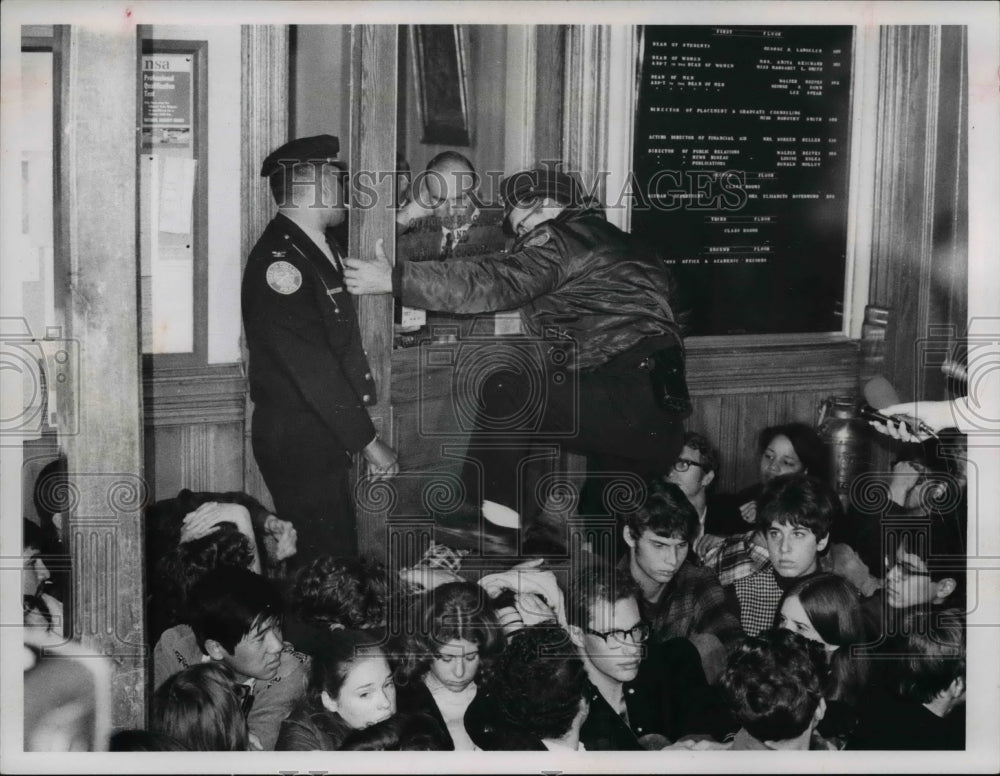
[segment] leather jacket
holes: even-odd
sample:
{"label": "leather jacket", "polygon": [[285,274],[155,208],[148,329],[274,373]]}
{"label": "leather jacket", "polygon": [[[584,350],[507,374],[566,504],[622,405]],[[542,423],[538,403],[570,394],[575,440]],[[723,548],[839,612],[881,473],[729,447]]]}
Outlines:
{"label": "leather jacket", "polygon": [[398,262],[393,277],[393,288],[404,304],[418,308],[462,314],[472,314],[519,309],[526,334],[537,339],[554,338],[575,342],[569,357],[578,370],[592,370],[647,338],[672,338],[680,346],[681,339],[668,299],[672,283],[665,265],[633,238],[607,222],[601,211],[568,209],[519,238],[510,251],[474,259],[439,262]]}

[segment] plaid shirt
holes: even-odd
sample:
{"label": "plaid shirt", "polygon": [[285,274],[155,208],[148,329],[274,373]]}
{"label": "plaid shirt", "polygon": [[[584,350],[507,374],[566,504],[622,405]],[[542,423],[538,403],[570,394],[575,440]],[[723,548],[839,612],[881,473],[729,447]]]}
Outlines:
{"label": "plaid shirt", "polygon": [[784,593],[776,579],[773,567],[769,562],[765,567],[750,575],[736,581],[733,586],[740,605],[740,622],[747,635],[754,636],[773,627],[776,614]]}
{"label": "plaid shirt", "polygon": [[[725,594],[716,576],[711,570],[695,565],[689,560],[682,564],[655,604],[640,599],[640,607],[643,617],[651,624],[653,638],[660,642],[673,638],[690,638],[701,634],[712,635],[719,639],[728,654],[743,635],[738,619],[727,603]],[[629,560],[627,555],[618,566],[627,571]]]}
{"label": "plaid shirt", "polygon": [[739,580],[750,576],[770,565],[768,549],[753,540],[754,530],[746,533],[727,537],[713,546],[707,546],[706,537],[699,539],[695,547],[705,567],[715,572],[721,585],[728,586]]}

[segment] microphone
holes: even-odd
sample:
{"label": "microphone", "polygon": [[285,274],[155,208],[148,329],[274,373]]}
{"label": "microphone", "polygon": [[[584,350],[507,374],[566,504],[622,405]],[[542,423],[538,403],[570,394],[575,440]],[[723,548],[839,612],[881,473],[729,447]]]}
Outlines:
{"label": "microphone", "polygon": [[862,419],[879,422],[885,424],[903,421],[909,433],[914,436],[925,435],[937,437],[936,432],[917,418],[907,415],[896,415],[890,416],[878,411],[882,408],[895,405],[900,403],[900,397],[890,382],[884,376],[876,375],[863,386],[863,393],[866,403],[859,406],[857,415]]}
{"label": "microphone", "polygon": [[968,383],[968,374],[966,366],[959,362],[949,358],[944,361],[941,366],[941,371],[948,377],[957,381]]}

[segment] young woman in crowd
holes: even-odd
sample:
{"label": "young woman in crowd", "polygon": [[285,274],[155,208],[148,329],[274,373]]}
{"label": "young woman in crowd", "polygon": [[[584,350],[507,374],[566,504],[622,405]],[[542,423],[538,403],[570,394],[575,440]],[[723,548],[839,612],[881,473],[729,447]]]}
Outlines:
{"label": "young woman in crowd", "polygon": [[869,663],[862,655],[851,655],[851,646],[868,642],[858,593],[849,582],[833,574],[822,574],[804,581],[791,589],[786,596],[778,613],[777,626],[797,633],[822,645],[826,653],[828,670],[824,685],[824,696],[827,706],[826,714],[816,730],[835,748],[842,748],[855,727],[859,708],[865,697],[869,681]]}
{"label": "young woman in crowd", "polygon": [[720,498],[721,502],[731,505],[734,509],[719,509],[720,513],[739,517],[726,519],[725,524],[706,525],[706,533],[724,535],[749,531],[756,522],[758,500],[765,485],[777,476],[796,473],[808,474],[825,482],[829,479],[829,451],[814,429],[804,423],[788,423],[765,428],[758,437],[759,469],[759,481],[735,494]]}
{"label": "young woman in crowd", "polygon": [[379,633],[340,629],[329,634],[324,645],[314,653],[309,692],[304,700],[282,724],[276,747],[280,751],[337,750],[352,732],[366,728],[389,719],[396,713],[396,691],[386,654],[379,645],[381,638]]}
{"label": "young woman in crowd", "polygon": [[191,666],[169,677],[154,693],[151,708],[151,732],[170,737],[185,749],[195,751],[244,751],[261,747],[252,743],[234,676],[226,666],[213,661]]}
{"label": "young woman in crowd", "polygon": [[477,692],[477,682],[488,670],[492,659],[502,643],[500,628],[487,593],[480,585],[464,582],[446,583],[424,594],[415,608],[417,620],[405,645],[406,656],[396,672],[400,712],[428,714],[447,731],[447,749],[472,750],[476,748],[465,729],[464,721],[465,713]]}

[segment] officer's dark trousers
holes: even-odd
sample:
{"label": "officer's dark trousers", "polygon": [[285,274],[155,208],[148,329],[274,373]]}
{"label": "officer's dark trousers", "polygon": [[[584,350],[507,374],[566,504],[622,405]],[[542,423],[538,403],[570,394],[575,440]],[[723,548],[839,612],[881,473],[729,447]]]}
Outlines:
{"label": "officer's dark trousers", "polygon": [[509,507],[522,514],[522,525],[529,526],[547,499],[565,492],[566,474],[557,470],[560,448],[587,455],[589,473],[576,511],[580,515],[609,516],[626,510],[641,488],[641,477],[667,471],[682,447],[683,420],[661,409],[655,400],[649,374],[638,366],[641,357],[620,359],[614,364],[588,372],[553,372],[542,366],[544,378],[521,371],[496,371],[484,380],[479,399],[479,413],[469,446],[463,479],[471,501],[491,500]]}
{"label": "officer's dark trousers", "polygon": [[342,448],[330,446],[330,433],[310,414],[294,415],[271,413],[258,407],[254,412],[252,430],[253,451],[264,480],[273,498],[277,516],[294,524],[298,538],[298,549],[294,563],[300,565],[322,554],[353,556],[358,554],[355,515],[348,479],[350,459]]}

